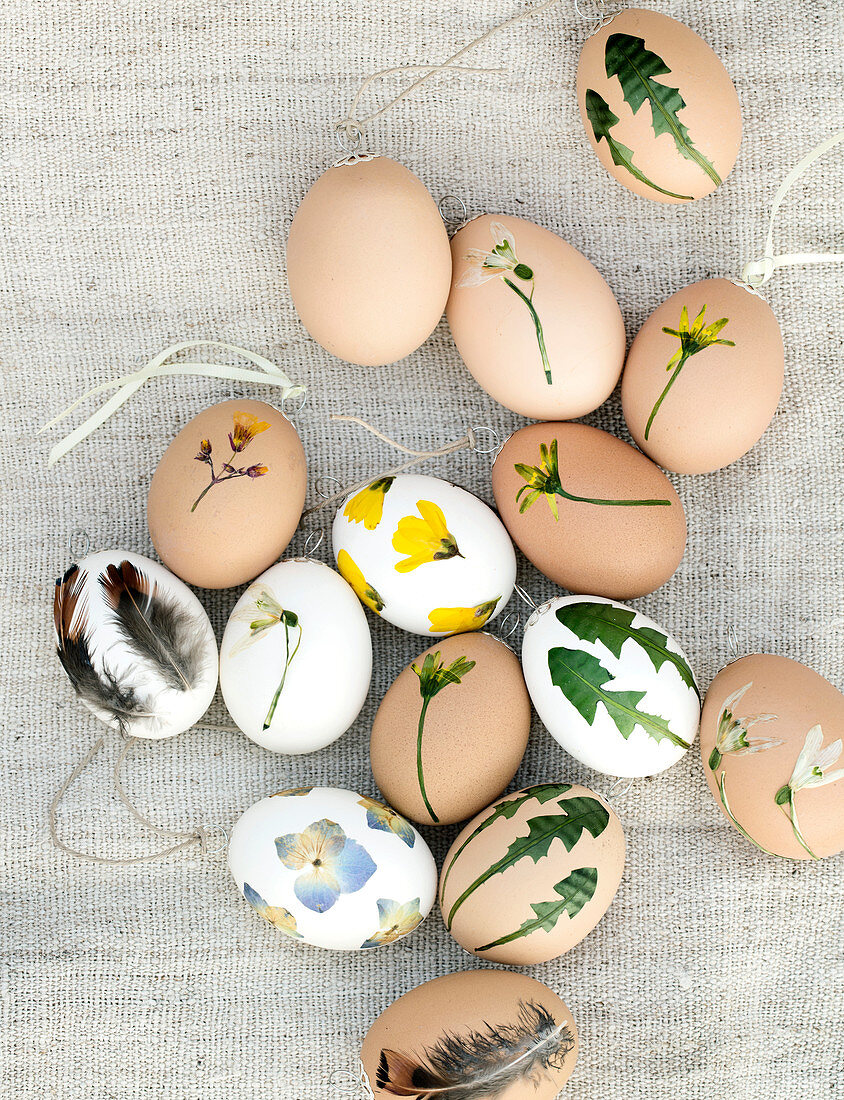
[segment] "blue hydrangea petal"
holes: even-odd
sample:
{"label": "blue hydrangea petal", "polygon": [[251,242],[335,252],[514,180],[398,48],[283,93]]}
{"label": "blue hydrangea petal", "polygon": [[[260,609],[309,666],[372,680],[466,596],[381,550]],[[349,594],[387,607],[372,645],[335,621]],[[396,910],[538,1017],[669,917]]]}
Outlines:
{"label": "blue hydrangea petal", "polygon": [[294,884],[294,893],[301,903],[313,912],[322,913],[328,911],[335,903],[337,899],[343,891],[337,876],[331,868],[323,866],[318,868],[314,868],[299,875]]}
{"label": "blue hydrangea petal", "polygon": [[353,893],[361,889],[377,870],[377,866],[363,846],[351,839],[347,839],[342,851],[333,863],[332,868],[339,884],[340,893]]}
{"label": "blue hydrangea petal", "polygon": [[294,833],[275,838],[275,844],[277,855],[285,867],[292,870],[299,870],[310,862],[309,854],[302,842],[302,835]]}

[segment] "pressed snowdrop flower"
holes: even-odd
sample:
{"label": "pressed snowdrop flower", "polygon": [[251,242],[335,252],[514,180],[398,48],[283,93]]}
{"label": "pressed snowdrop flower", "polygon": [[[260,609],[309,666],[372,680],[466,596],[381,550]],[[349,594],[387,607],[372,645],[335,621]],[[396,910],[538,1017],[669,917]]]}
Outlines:
{"label": "pressed snowdrop flower", "polygon": [[352,588],[360,600],[373,611],[379,614],[385,605],[383,600],[375,588],[370,585],[357,565],[345,549],[341,549],[337,556],[337,563],[339,571],[345,580]]}
{"label": "pressed snowdrop flower", "polygon": [[410,848],[414,847],[416,836],[415,831],[408,821],[393,810],[378,801],[365,796],[358,800],[358,804],[366,810],[367,826],[371,829],[392,833],[397,836]]}
{"label": "pressed snowdrop flower", "polygon": [[389,944],[413,931],[421,922],[423,918],[419,908],[420,898],[416,898],[403,904],[390,899],[378,899],[377,903],[380,925],[379,929],[360,945],[362,950]]}
{"label": "pressed snowdrop flower", "polygon": [[815,725],[807,733],[803,747],[797,759],[789,782],[776,793],[775,800],[789,817],[795,837],[808,854],[814,859],[818,858],[806,842],[799,825],[796,810],[796,793],[803,789],[822,786],[844,779],[844,769],[830,770],[842,755],[842,742],[840,738],[823,748],[823,733],[820,725]]}
{"label": "pressed snowdrop flower", "polygon": [[393,484],[394,477],[382,477],[375,480],[349,499],[344,509],[343,515],[353,523],[363,522],[366,530],[374,530],[382,519],[385,496]]}
{"label": "pressed snowdrop flower", "polygon": [[436,608],[429,613],[430,631],[439,633],[450,634],[479,630],[484,626],[493,613],[500,599],[500,596],[490,601],[485,602],[473,607]]}
{"label": "pressed snowdrop flower", "polygon": [[[263,726],[264,731],[271,725],[286,679],[290,666],[298,651],[302,637],[302,628],[297,614],[282,607],[269,587],[258,582],[248,588],[246,595],[250,597],[249,602],[232,616],[232,620],[249,624],[249,631],[231,648],[229,656],[234,656],[250,646],[272,628],[280,624],[284,626],[285,646],[285,661],[280,681],[271,701]],[[291,638],[296,640],[291,650]]]}
{"label": "pressed snowdrop flower", "polygon": [[392,540],[393,547],[398,553],[408,555],[405,559],[398,562],[395,566],[397,572],[408,572],[424,564],[462,556],[456,541],[447,528],[444,513],[434,502],[420,500],[416,503],[421,517],[407,516],[400,520]]}
{"label": "pressed snowdrop flower", "polygon": [[755,725],[778,719],[774,714],[760,714],[736,717],[735,712],[737,705],[752,685],[751,681],[737,690],[725,700],[719,719],[714,748],[709,758],[709,766],[713,771],[718,768],[724,755],[745,755],[760,752],[783,744],[782,740],[770,738],[748,738],[749,731]]}
{"label": "pressed snowdrop flower", "polygon": [[302,934],[298,932],[295,918],[286,908],[279,906],[273,906],[266,902],[256,890],[249,883],[244,883],[243,892],[246,899],[259,915],[283,933],[294,938],[302,938]]}
{"label": "pressed snowdrop flower", "polygon": [[301,871],[294,884],[294,893],[301,903],[318,914],[331,908],[342,894],[353,893],[361,889],[376,871],[377,867],[363,846],[348,837],[338,824],[326,818],[313,823],[301,832],[276,838],[275,845],[279,859],[287,869]]}

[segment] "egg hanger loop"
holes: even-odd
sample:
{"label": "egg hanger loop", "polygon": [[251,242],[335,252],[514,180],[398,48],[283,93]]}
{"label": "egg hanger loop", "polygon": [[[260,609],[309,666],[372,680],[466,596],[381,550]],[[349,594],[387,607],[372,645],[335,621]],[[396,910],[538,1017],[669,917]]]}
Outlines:
{"label": "egg hanger loop", "polygon": [[588,33],[587,37],[590,37],[608,25],[613,19],[617,13],[615,12],[607,12],[606,7],[605,0],[591,0],[596,10],[590,14],[582,10],[581,5],[584,0],[574,0],[574,7],[577,14],[581,19],[592,21],[592,26]]}
{"label": "egg hanger loop", "polygon": [[[437,204],[438,211],[443,221],[449,236],[452,236],[467,223],[467,209],[466,204],[460,196],[452,194],[447,194],[442,196]],[[454,203],[458,205],[461,212],[460,217],[450,217],[444,207],[449,203]]]}
{"label": "egg hanger loop", "polygon": [[738,635],[735,627],[732,623],[727,626],[727,641],[729,653],[732,660],[737,660],[739,655],[738,644]]}
{"label": "egg hanger loop", "polygon": [[617,777],[603,796],[606,802],[612,804],[613,798],[617,803],[623,799],[633,786],[634,782],[634,778]]}
{"label": "egg hanger loop", "polygon": [[329,1094],[330,1099],[346,1097],[355,1099],[363,1097],[369,1100],[374,1100],[374,1095],[361,1062],[358,1073],[350,1069],[338,1068],[332,1071],[326,1079],[326,1084],[331,1090]]}
{"label": "egg hanger loop", "polygon": [[74,528],[68,537],[67,546],[68,557],[75,562],[87,557],[91,548],[91,540],[87,531],[82,528]]}

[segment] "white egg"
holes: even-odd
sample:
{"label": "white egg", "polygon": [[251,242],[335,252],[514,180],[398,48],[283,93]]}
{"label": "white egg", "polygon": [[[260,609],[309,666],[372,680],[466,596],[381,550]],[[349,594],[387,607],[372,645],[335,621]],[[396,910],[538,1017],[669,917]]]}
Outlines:
{"label": "white egg", "polygon": [[236,724],[252,740],[274,752],[301,753],[319,750],[341,736],[354,722],[367,696],[372,672],[372,650],[370,633],[364,612],[350,587],[334,570],[316,560],[299,559],[275,564],[252,583],[236,603],[223,635],[220,660],[220,682],[225,703]]}
{"label": "white egg", "polygon": [[338,510],[333,523],[334,552],[340,572],[368,607],[396,626],[421,635],[439,636],[479,629],[501,612],[512,592],[516,574],[515,552],[505,528],[491,508],[464,490],[436,477],[412,474],[378,478],[367,487],[350,495]]}
{"label": "white egg", "polygon": [[213,629],[201,604],[189,588],[159,563],[129,551],[114,550],[92,553],[73,566],[56,583],[54,609],[59,657],[82,702],[101,720],[129,736],[160,739],[180,734],[196,723],[209,707],[217,685],[217,649]]}
{"label": "white egg", "polygon": [[412,931],[429,913],[435,897],[437,877],[433,856],[419,833],[409,822],[379,802],[347,790],[316,787],[282,791],[251,806],[236,822],[230,839],[228,856],[229,868],[243,894],[257,913],[286,935],[320,947],[342,950],[358,950],[387,945]]}
{"label": "white egg", "polygon": [[570,596],[553,599],[532,613],[524,633],[522,656],[524,675],[534,706],[547,729],[571,756],[593,769],[612,776],[635,777],[654,775],[676,763],[694,742],[700,719],[700,697],[687,658],[674,639],[649,618],[622,603],[591,596]]}

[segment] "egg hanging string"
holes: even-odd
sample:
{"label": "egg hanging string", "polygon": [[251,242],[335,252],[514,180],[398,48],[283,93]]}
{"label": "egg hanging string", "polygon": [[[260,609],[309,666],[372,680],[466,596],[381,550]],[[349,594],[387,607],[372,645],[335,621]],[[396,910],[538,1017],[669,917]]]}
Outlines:
{"label": "egg hanging string", "polygon": [[747,262],[742,271],[741,278],[746,285],[755,290],[768,282],[777,269],[792,266],[844,262],[844,253],[800,253],[775,255],[773,243],[774,227],[777,214],[785,196],[816,160],[844,141],[844,129],[834,134],[818,145],[802,158],[786,176],[775,193],[770,215],[763,257]]}

